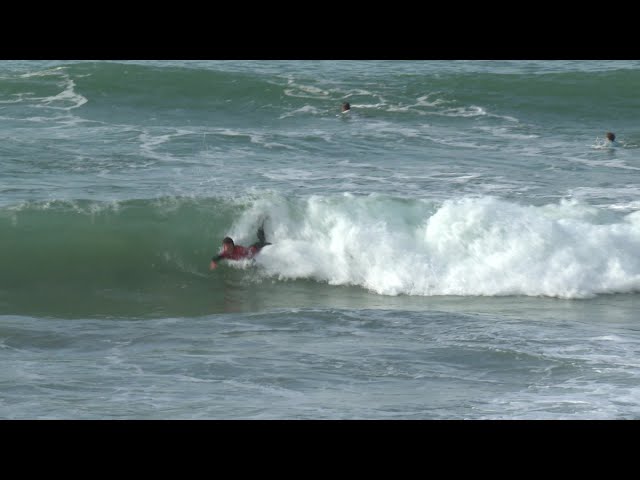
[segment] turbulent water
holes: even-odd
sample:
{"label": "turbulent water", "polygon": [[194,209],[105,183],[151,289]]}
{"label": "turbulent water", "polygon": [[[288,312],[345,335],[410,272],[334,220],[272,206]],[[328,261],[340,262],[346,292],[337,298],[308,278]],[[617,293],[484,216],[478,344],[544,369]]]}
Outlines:
{"label": "turbulent water", "polygon": [[[640,415],[638,297],[640,290],[640,126],[638,122],[640,61],[0,61],[0,304],[0,418],[365,418],[369,419],[636,418]],[[225,235],[246,246],[256,241],[256,228],[263,222],[269,244],[256,258],[208,268]],[[606,142],[605,132],[616,132],[616,142]],[[342,114],[341,103],[349,102],[352,110]]]}

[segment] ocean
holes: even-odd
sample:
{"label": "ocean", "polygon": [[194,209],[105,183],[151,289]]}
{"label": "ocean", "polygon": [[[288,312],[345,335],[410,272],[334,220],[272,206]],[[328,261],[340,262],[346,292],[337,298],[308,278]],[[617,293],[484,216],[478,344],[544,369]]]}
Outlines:
{"label": "ocean", "polygon": [[[1,419],[371,419],[375,420],[640,419],[640,122],[640,61],[303,61],[231,60],[209,61],[4,61],[0,62],[0,404]],[[243,246],[253,243],[262,222],[269,244],[252,260],[224,261],[212,272],[208,264],[227,235]],[[615,143],[606,141],[605,132],[615,132]]]}

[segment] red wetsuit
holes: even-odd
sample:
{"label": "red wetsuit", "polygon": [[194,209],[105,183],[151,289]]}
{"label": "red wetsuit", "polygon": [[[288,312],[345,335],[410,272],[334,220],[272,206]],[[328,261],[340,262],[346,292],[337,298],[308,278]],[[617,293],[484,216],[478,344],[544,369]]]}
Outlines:
{"label": "red wetsuit", "polygon": [[257,234],[259,241],[249,247],[245,247],[240,245],[235,245],[231,251],[223,252],[212,258],[213,265],[212,268],[215,268],[215,263],[222,259],[235,260],[249,259],[254,257],[264,246],[272,244],[266,241],[262,225],[258,230]]}
{"label": "red wetsuit", "polygon": [[248,258],[252,258],[259,250],[258,246],[253,245],[248,248],[240,245],[234,245],[232,252],[224,252],[213,258],[216,262],[221,259],[238,260]]}

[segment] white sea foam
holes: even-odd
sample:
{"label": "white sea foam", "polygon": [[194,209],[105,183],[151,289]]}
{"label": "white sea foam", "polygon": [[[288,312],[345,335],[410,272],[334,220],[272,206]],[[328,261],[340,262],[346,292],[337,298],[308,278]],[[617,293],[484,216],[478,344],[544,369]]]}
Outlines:
{"label": "white sea foam", "polygon": [[157,147],[171,141],[172,139],[185,136],[191,136],[191,135],[199,137],[199,133],[188,130],[181,129],[177,129],[169,133],[157,133],[146,130],[142,131],[138,136],[140,143],[140,149],[146,156],[156,160],[169,161],[175,160],[175,156],[169,153],[161,153],[156,151]]}
{"label": "white sea foam", "polygon": [[309,114],[314,115],[318,115],[321,113],[319,109],[309,105],[305,105],[305,106],[284,114],[283,114],[278,118],[281,119],[302,115],[307,115]]}
{"label": "white sea foam", "polygon": [[590,166],[601,166],[609,168],[617,168],[627,170],[640,170],[640,168],[632,165],[627,164],[624,160],[615,158],[611,159],[601,160],[594,158],[585,158],[570,156],[563,158],[568,162],[584,164]]}
{"label": "white sea foam", "polygon": [[[425,200],[403,200],[373,195],[362,197],[346,195],[332,198],[314,196],[295,206],[280,199],[261,206],[272,213],[267,237],[274,243],[256,260],[266,274],[283,280],[305,278],[337,285],[356,285],[384,295],[521,295],[569,298],[585,298],[604,293],[640,291],[640,259],[636,256],[640,245],[640,212],[630,214],[612,223],[602,223],[602,215],[598,209],[571,200],[540,207],[524,206],[489,197],[448,200],[439,205]],[[237,236],[252,238],[253,218],[243,220],[234,227]]]}
{"label": "white sea foam", "polygon": [[640,200],[635,200],[625,203],[616,203],[608,205],[607,208],[611,209],[611,210],[628,212],[640,210]]}
{"label": "white sea foam", "polygon": [[569,190],[570,195],[578,200],[588,201],[593,204],[597,205],[599,200],[603,202],[601,207],[616,211],[635,211],[640,209],[640,200],[636,200],[640,195],[640,187],[633,185],[619,186],[614,188],[598,187],[580,187]]}
{"label": "white sea foam", "polygon": [[492,127],[480,126],[475,128],[479,130],[487,132],[495,136],[505,138],[510,138],[518,140],[525,140],[535,138],[539,138],[539,135],[533,134],[529,134],[513,133],[509,128],[505,127]]}
{"label": "white sea foam", "polygon": [[263,172],[263,175],[267,178],[280,181],[284,180],[288,181],[295,180],[306,180],[316,178],[316,174],[309,170],[305,170],[293,168],[286,168],[284,169],[273,169]]}
{"label": "white sea foam", "polygon": [[21,102],[30,100],[30,97],[34,95],[34,93],[32,92],[23,92],[19,93],[12,94],[8,97],[16,97],[14,98],[4,99],[0,99],[0,104],[8,104],[21,103]]}
{"label": "white sea foam", "polygon": [[596,139],[593,145],[590,145],[591,148],[596,149],[605,150],[609,149],[613,149],[617,146],[617,142],[612,142],[605,138],[596,137]]}
{"label": "white sea foam", "polygon": [[486,110],[480,106],[473,106],[463,107],[449,108],[441,112],[443,115],[452,116],[471,117],[482,116],[486,116],[487,114]]}
{"label": "white sea foam", "polygon": [[484,117],[505,120],[511,123],[517,123],[521,122],[517,118],[507,115],[502,115],[495,113],[490,113],[483,107],[475,105],[461,106],[452,106],[456,102],[446,100],[429,102],[422,100],[425,97],[420,97],[417,104],[412,105],[411,107],[429,107],[426,109],[417,110],[422,114],[434,115],[450,117],[458,117],[467,118]]}
{"label": "white sea foam", "polygon": [[417,102],[416,105],[419,106],[433,107],[441,105],[449,102],[445,100],[440,98],[436,98],[435,100],[431,101],[428,99],[433,95],[439,94],[437,92],[434,92],[427,94],[417,98]]}
{"label": "white sea foam", "polygon": [[50,68],[43,70],[33,72],[29,72],[19,75],[19,77],[24,78],[38,77],[53,76],[59,76],[65,67],[59,66],[57,67]]}
{"label": "white sea foam", "polygon": [[330,95],[329,91],[310,85],[305,85],[297,83],[293,79],[289,79],[288,84],[289,88],[285,88],[284,91],[285,95],[293,97],[304,98],[326,98]]}
{"label": "white sea foam", "polygon": [[64,89],[59,93],[53,96],[47,97],[33,97],[34,100],[40,101],[40,103],[34,106],[43,106],[49,108],[64,110],[69,110],[77,108],[87,103],[88,99],[75,91],[75,83],[69,76],[65,74],[61,85]]}
{"label": "white sea foam", "polygon": [[375,92],[367,90],[361,89],[357,89],[349,90],[347,94],[342,95],[341,91],[334,89],[331,91],[336,93],[341,94],[342,98],[348,99],[354,96],[378,96]]}

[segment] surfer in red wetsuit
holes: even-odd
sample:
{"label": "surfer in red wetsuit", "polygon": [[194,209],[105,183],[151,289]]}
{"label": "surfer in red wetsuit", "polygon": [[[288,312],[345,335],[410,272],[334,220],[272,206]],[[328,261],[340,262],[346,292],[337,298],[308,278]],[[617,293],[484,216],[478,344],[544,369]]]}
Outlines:
{"label": "surfer in red wetsuit", "polygon": [[218,255],[212,258],[209,269],[212,270],[217,267],[217,262],[224,259],[237,260],[253,258],[264,246],[272,244],[266,241],[263,226],[258,229],[257,234],[259,241],[248,247],[246,247],[239,245],[235,245],[233,240],[229,237],[224,237],[222,244],[222,252]]}

